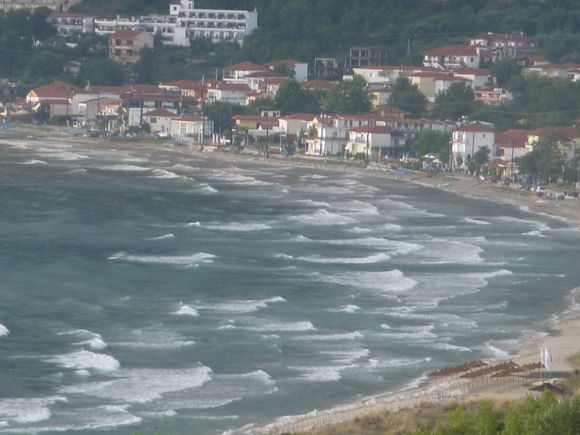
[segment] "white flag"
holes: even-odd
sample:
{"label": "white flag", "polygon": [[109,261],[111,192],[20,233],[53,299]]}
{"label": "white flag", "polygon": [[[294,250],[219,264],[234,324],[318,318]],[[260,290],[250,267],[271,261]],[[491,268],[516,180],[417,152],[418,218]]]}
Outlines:
{"label": "white flag", "polygon": [[541,364],[545,366],[545,349],[546,348],[542,347],[540,349],[540,360]]}
{"label": "white flag", "polygon": [[545,349],[546,359],[546,367],[549,371],[551,369],[552,359],[552,357],[551,350],[547,348]]}

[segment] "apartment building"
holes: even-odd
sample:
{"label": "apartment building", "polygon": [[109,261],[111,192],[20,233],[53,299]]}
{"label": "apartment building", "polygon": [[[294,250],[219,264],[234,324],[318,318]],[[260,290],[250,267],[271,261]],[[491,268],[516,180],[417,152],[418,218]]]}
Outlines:
{"label": "apartment building", "polygon": [[28,9],[32,9],[40,7],[46,7],[54,10],[61,11],[67,11],[73,5],[79,2],[81,0],[0,0],[0,10],[5,11],[27,8]]}
{"label": "apartment building", "polygon": [[145,32],[129,30],[119,30],[109,36],[109,57],[126,66],[136,63],[140,58],[140,53],[143,48],[148,47],[153,47],[153,36]]}

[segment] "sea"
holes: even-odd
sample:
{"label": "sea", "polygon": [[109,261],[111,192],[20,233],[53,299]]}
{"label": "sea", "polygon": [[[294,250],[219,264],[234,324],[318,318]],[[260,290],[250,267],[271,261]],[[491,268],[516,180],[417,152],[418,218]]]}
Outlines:
{"label": "sea", "polygon": [[519,341],[571,310],[571,291],[580,284],[580,228],[561,220],[512,205],[472,199],[362,171],[296,166],[288,162],[242,161],[138,145],[88,145],[39,139],[22,141],[0,138],[0,433],[220,434],[283,417],[320,410],[383,392],[403,390],[421,384],[431,370],[475,359],[504,359],[515,353]]}

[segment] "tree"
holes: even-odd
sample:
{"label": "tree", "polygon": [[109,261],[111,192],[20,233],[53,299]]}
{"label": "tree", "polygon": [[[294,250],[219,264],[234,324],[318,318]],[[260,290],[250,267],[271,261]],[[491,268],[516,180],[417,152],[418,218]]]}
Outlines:
{"label": "tree", "polygon": [[468,155],[468,167],[469,171],[473,174],[478,174],[481,170],[482,165],[483,165],[489,161],[489,155],[491,151],[487,146],[483,146],[476,151],[473,156]]}
{"label": "tree", "polygon": [[326,103],[326,110],[330,112],[345,113],[360,113],[367,112],[370,108],[370,101],[366,81],[361,77],[355,75],[352,80],[345,80],[340,83],[329,91]]}
{"label": "tree", "polygon": [[503,86],[507,85],[514,76],[518,76],[520,73],[520,68],[517,64],[516,60],[512,58],[506,58],[492,63],[491,68],[491,72],[496,81],[499,86]]}
{"label": "tree", "polygon": [[261,97],[256,99],[246,106],[246,113],[252,115],[260,115],[264,111],[275,110],[277,107],[276,102],[270,97]]}
{"label": "tree", "polygon": [[28,81],[34,83],[46,83],[51,81],[63,72],[63,58],[60,56],[50,52],[42,52],[35,54],[31,57],[26,66],[25,76]]}
{"label": "tree", "polygon": [[274,68],[274,71],[280,74],[282,74],[292,79],[296,78],[295,77],[295,70],[289,66],[287,65],[279,65]]}
{"label": "tree", "polygon": [[81,69],[80,77],[80,81],[84,86],[88,82],[94,85],[122,85],[125,80],[125,73],[122,66],[118,63],[111,59],[105,58],[100,59],[94,59],[85,63]]}
{"label": "tree", "polygon": [[400,109],[410,112],[414,116],[418,117],[424,112],[427,101],[425,95],[421,93],[416,85],[412,85],[407,78],[399,78],[394,86],[393,91],[389,99],[389,104]]}
{"label": "tree", "polygon": [[436,154],[442,162],[448,162],[450,154],[449,134],[434,130],[425,128],[411,142],[410,146],[415,155],[422,156],[428,154]]}
{"label": "tree", "polygon": [[319,107],[315,97],[307,90],[302,89],[298,83],[294,80],[289,79],[281,83],[276,94],[275,100],[278,107],[283,114],[302,112],[318,112]]}
{"label": "tree", "polygon": [[456,120],[463,116],[469,116],[473,112],[475,104],[474,99],[474,94],[472,89],[464,84],[456,82],[451,84],[447,90],[437,96],[435,100],[435,106],[433,110],[433,116],[438,119],[449,120]]}
{"label": "tree", "polygon": [[230,103],[218,101],[211,104],[205,104],[203,107],[203,112],[214,124],[215,131],[219,133],[223,133],[232,129],[233,125],[232,117],[243,112],[243,108],[241,106]]}
{"label": "tree", "polygon": [[142,84],[153,84],[157,83],[157,58],[155,50],[149,47],[144,47],[140,52],[140,58],[133,68],[135,75],[135,83]]}
{"label": "tree", "polygon": [[552,178],[558,177],[562,170],[563,160],[557,148],[557,138],[549,138],[547,139],[541,139],[534,146],[532,151],[521,157],[518,161],[518,165],[521,173],[532,175],[535,181],[540,180],[548,184]]}

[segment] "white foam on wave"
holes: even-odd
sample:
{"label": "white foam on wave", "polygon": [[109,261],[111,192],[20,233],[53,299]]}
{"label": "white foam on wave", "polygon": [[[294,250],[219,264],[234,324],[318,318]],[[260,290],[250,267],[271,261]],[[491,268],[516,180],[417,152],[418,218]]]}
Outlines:
{"label": "white foam on wave", "polygon": [[204,365],[199,367],[180,369],[124,369],[115,374],[115,378],[105,381],[89,382],[77,385],[63,387],[60,392],[71,394],[79,394],[128,403],[146,403],[161,399],[165,394],[186,390],[195,389],[212,380],[212,370]]}
{"label": "white foam on wave", "polygon": [[244,314],[258,311],[260,309],[267,308],[270,304],[286,302],[286,300],[279,296],[277,296],[272,298],[260,300],[237,300],[214,303],[196,303],[195,306],[196,310],[227,314]]}
{"label": "white foam on wave", "polygon": [[200,184],[194,188],[193,193],[199,194],[202,195],[214,195],[218,193],[219,193],[219,191],[213,187],[206,183],[202,183]]}
{"label": "white foam on wave", "polygon": [[92,350],[101,350],[106,349],[108,345],[103,339],[101,335],[88,330],[82,329],[73,330],[60,333],[58,335],[72,335],[83,341],[81,341],[74,344],[78,345],[87,346]]}
{"label": "white foam on wave", "polygon": [[403,367],[417,365],[427,362],[431,361],[431,357],[427,357],[423,358],[388,358],[376,359],[372,361],[372,366],[384,368],[385,367],[395,368],[398,367]]}
{"label": "white foam on wave", "polygon": [[0,324],[0,337],[6,336],[10,334],[10,332],[8,328],[2,324]]}
{"label": "white foam on wave", "polygon": [[375,291],[386,294],[406,292],[412,289],[417,285],[417,281],[405,276],[404,273],[397,269],[383,272],[359,272],[339,273],[331,275],[324,275],[319,273],[311,274],[314,278],[320,281],[333,284]]}
{"label": "white foam on wave", "polygon": [[307,366],[291,366],[287,369],[302,372],[298,377],[299,380],[310,382],[336,382],[342,379],[341,371],[348,369],[355,368],[355,365],[346,365],[342,366],[315,366],[311,367]]}
{"label": "white foam on wave", "polygon": [[50,362],[65,368],[80,370],[90,370],[98,372],[113,372],[119,370],[121,366],[119,361],[110,355],[92,352],[84,349],[74,352],[55,356],[47,359]]}
{"label": "white foam on wave", "polygon": [[144,328],[131,330],[132,331],[119,334],[118,341],[112,344],[113,346],[141,350],[174,350],[195,345],[195,341],[191,340],[186,340],[180,333],[164,329],[162,326],[158,325]]}
{"label": "white foam on wave", "polygon": [[175,238],[175,235],[171,233],[170,233],[159,236],[150,238],[148,240],[154,241],[157,240],[162,240],[171,239]]}
{"label": "white foam on wave", "polygon": [[304,206],[316,208],[327,208],[327,209],[331,208],[331,205],[327,202],[317,201],[310,199],[306,199],[304,200],[300,200],[296,201],[296,203]]}
{"label": "white foam on wave", "polygon": [[434,239],[422,241],[422,249],[416,251],[413,256],[409,260],[414,262],[418,261],[422,264],[431,265],[455,264],[474,265],[478,265],[484,263],[484,259],[480,256],[484,251],[481,247],[475,244],[464,242],[457,240],[434,238]]}
{"label": "white foam on wave", "polygon": [[354,228],[349,228],[345,229],[345,233],[346,232],[354,234],[367,234],[373,231],[369,228],[356,227],[352,227]]}
{"label": "white foam on wave", "polygon": [[0,399],[0,422],[5,422],[7,426],[13,423],[20,424],[27,424],[36,423],[50,419],[51,415],[50,406],[59,402],[67,402],[66,397],[55,396],[43,398],[10,398]]}
{"label": "white foam on wave", "polygon": [[294,258],[293,256],[288,254],[283,253],[279,253],[274,255],[274,258],[276,258],[284,260],[293,260]]}
{"label": "white foam on wave", "polygon": [[80,160],[89,159],[89,157],[85,155],[77,153],[64,151],[55,150],[52,152],[47,153],[43,153],[37,154],[42,158],[58,160],[65,161],[75,161]]}
{"label": "white foam on wave", "polygon": [[150,171],[150,168],[135,165],[127,164],[117,164],[113,165],[100,166],[96,168],[104,171],[109,171],[130,172],[145,172]]}
{"label": "white foam on wave", "polygon": [[354,304],[348,304],[350,305],[346,305],[336,308],[332,309],[328,309],[328,311],[335,312],[340,312],[349,313],[353,314],[358,312],[362,309],[360,307]]}
{"label": "white foam on wave", "polygon": [[315,334],[296,337],[295,336],[295,340],[302,341],[327,341],[331,342],[340,341],[352,341],[364,338],[364,335],[359,331],[353,331],[355,332],[346,333],[324,334]]}
{"label": "white foam on wave", "polygon": [[237,185],[248,186],[270,186],[274,184],[272,183],[260,180],[250,176],[243,175],[239,173],[234,173],[230,171],[218,170],[213,170],[208,174],[208,178],[221,181],[226,182]]}
{"label": "white foam on wave", "polygon": [[20,163],[20,164],[25,165],[46,165],[49,163],[41,160],[31,159]]}
{"label": "white foam on wave", "polygon": [[311,331],[316,330],[313,324],[309,321],[284,322],[267,321],[257,325],[244,326],[244,329],[252,331],[261,332],[298,332]]}
{"label": "white foam on wave", "polygon": [[437,335],[432,332],[435,326],[433,323],[428,325],[414,326],[404,326],[396,330],[389,328],[388,333],[384,333],[386,338],[387,336],[389,339],[410,340],[419,340],[432,339],[437,338]]}
{"label": "white foam on wave", "polygon": [[88,173],[87,169],[81,168],[77,168],[79,169],[74,169],[67,172],[68,174],[79,175],[83,175]]}
{"label": "white foam on wave", "polygon": [[321,351],[320,353],[323,355],[328,355],[332,358],[333,362],[341,364],[351,364],[361,359],[369,356],[371,350],[364,348],[356,348],[348,350],[337,350]]}
{"label": "white foam on wave", "polygon": [[464,352],[471,352],[473,351],[469,348],[448,343],[433,343],[428,346],[431,348],[439,350],[453,351]]}
{"label": "white foam on wave", "polygon": [[198,170],[197,169],[191,166],[186,165],[182,164],[176,164],[172,166],[169,169],[176,171],[186,172],[188,173],[195,172]]}
{"label": "white foam on wave", "polygon": [[169,180],[182,178],[183,177],[173,172],[162,169],[154,169],[153,171],[153,175],[149,176],[149,178],[162,179],[169,179]]}
{"label": "white foam on wave", "polygon": [[313,226],[320,226],[343,225],[352,224],[356,222],[356,220],[350,217],[335,213],[331,213],[325,209],[321,209],[311,214],[296,215],[288,217],[288,220],[299,224]]}
{"label": "white foam on wave", "polygon": [[491,225],[491,223],[483,220],[472,218],[467,217],[463,219],[463,223],[464,222],[477,225]]}
{"label": "white foam on wave", "polygon": [[547,231],[551,228],[546,224],[542,222],[534,220],[524,219],[508,216],[499,216],[494,219],[501,222],[506,222],[512,224],[525,226],[532,227],[536,230],[541,231]]}
{"label": "white foam on wave", "polygon": [[193,267],[205,263],[212,263],[216,256],[211,254],[202,252],[194,254],[188,255],[163,256],[149,255],[134,255],[124,252],[120,252],[110,256],[108,259],[114,261],[121,261],[131,263],[154,265],[168,265],[188,267]]}
{"label": "white foam on wave", "polygon": [[184,303],[180,302],[179,306],[172,314],[181,316],[198,317],[199,317],[199,312],[193,307]]}
{"label": "white foam on wave", "polygon": [[363,257],[352,257],[348,258],[342,257],[330,257],[310,256],[306,256],[298,257],[297,259],[304,262],[314,263],[321,264],[371,264],[383,262],[387,261],[392,258],[388,254],[384,253],[378,253]]}
{"label": "white foam on wave", "polygon": [[334,245],[359,246],[381,248],[389,250],[393,255],[405,255],[420,250],[424,247],[418,244],[379,237],[368,237],[343,239],[329,240],[322,240],[318,242]]}
{"label": "white foam on wave", "polygon": [[214,230],[222,231],[239,232],[243,232],[262,231],[271,229],[270,225],[262,223],[251,223],[232,222],[228,223],[207,223],[201,224],[202,227],[207,229]]}
{"label": "white foam on wave", "polygon": [[546,237],[541,231],[537,230],[533,230],[522,234],[524,235],[538,237]]}
{"label": "white foam on wave", "polygon": [[379,215],[379,211],[377,207],[370,203],[357,200],[355,200],[345,203],[341,203],[333,204],[332,208],[341,212],[345,212],[350,214],[361,215],[365,215],[374,216]]}

